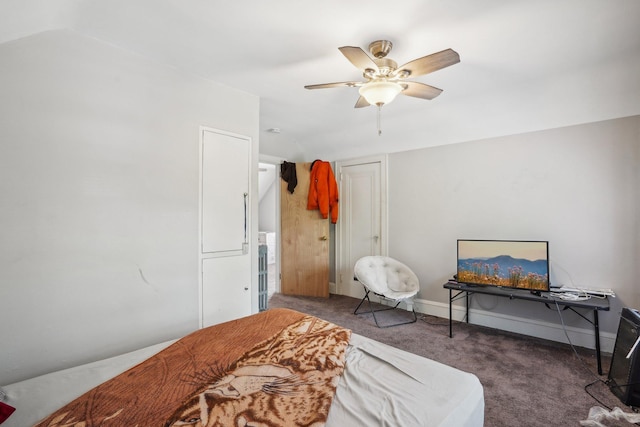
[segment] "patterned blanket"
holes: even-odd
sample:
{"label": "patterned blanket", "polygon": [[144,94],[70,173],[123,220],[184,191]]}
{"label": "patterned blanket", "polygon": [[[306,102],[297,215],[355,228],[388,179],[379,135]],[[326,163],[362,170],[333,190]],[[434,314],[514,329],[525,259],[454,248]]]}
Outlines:
{"label": "patterned blanket", "polygon": [[57,411],[39,423],[38,427],[143,426],[323,426],[326,420],[339,378],[344,368],[345,349],[350,338],[350,331],[317,318],[287,309],[273,309],[258,314],[200,330],[183,338],[159,353],[116,377],[100,385]]}

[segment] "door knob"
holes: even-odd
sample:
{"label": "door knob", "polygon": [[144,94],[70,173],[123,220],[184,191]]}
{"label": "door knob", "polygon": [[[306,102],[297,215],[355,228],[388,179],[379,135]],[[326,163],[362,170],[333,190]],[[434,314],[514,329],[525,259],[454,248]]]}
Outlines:
{"label": "door knob", "polygon": [[319,239],[325,241],[328,239],[326,235],[324,235]]}

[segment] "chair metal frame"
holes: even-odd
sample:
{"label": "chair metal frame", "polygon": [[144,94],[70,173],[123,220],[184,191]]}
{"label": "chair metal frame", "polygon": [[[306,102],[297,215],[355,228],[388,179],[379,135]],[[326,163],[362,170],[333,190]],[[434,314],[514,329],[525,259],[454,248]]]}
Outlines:
{"label": "chair metal frame", "polygon": [[[374,310],[371,304],[371,299],[370,301],[369,294],[371,293],[385,300],[390,301],[396,301],[385,296],[381,294],[369,290],[363,283],[363,287],[365,292],[364,296],[354,311],[355,315],[363,314],[367,314],[367,312],[358,312],[364,301],[367,300],[369,308],[369,311],[372,315],[375,323],[377,327],[381,328],[385,328],[402,325],[414,323],[417,321],[417,315],[412,304],[411,307],[413,315],[413,320],[402,322],[394,323],[386,325],[380,325],[377,318],[375,314],[377,312],[392,310],[396,309],[403,300],[398,300],[394,306],[390,306],[386,308],[382,308]],[[358,280],[355,276],[354,280]]]}

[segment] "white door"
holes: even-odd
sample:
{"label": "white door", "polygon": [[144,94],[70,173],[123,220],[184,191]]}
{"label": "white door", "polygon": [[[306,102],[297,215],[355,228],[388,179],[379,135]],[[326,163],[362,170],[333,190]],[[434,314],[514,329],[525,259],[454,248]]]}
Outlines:
{"label": "white door", "polygon": [[353,279],[353,267],[359,258],[369,255],[386,255],[387,251],[386,244],[386,160],[384,156],[360,159],[336,163],[340,181],[340,220],[338,221],[336,233],[338,237],[337,254],[337,293],[344,295],[360,298],[364,295],[362,285]]}
{"label": "white door", "polygon": [[251,138],[212,129],[202,129],[201,138],[201,161],[200,228],[201,326],[208,326],[251,314],[251,262],[248,237],[251,229],[249,186]]}
{"label": "white door", "polygon": [[251,314],[250,288],[251,282],[251,270],[247,260],[248,255],[238,256],[203,258],[202,263],[202,274],[203,286],[202,291],[203,309],[202,326],[204,327],[239,318]]}
{"label": "white door", "polygon": [[208,253],[242,251],[244,245],[247,241],[247,235],[249,176],[249,140],[245,138],[207,130],[203,130],[202,146],[201,221],[201,233],[202,253]]}

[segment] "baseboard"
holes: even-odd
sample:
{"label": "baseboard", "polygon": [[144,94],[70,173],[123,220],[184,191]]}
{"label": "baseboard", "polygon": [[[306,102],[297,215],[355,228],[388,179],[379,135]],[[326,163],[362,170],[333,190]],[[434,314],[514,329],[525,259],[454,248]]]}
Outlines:
{"label": "baseboard", "polygon": [[[567,343],[567,335],[574,346],[595,349],[594,329],[591,324],[584,328],[578,328],[570,326],[566,326],[566,336],[562,325],[533,319],[524,318],[476,309],[470,309],[470,315],[471,323],[479,325],[526,335],[563,343]],[[421,313],[449,319],[449,304],[419,299],[414,299],[415,311]],[[602,353],[612,353],[615,345],[616,334],[600,331],[600,344]],[[466,313],[464,306],[452,305],[452,319],[463,322]],[[455,334],[455,324],[453,333]]]}
{"label": "baseboard", "polygon": [[329,282],[329,293],[332,294],[336,294],[337,292],[337,288],[336,283],[332,282]]}

